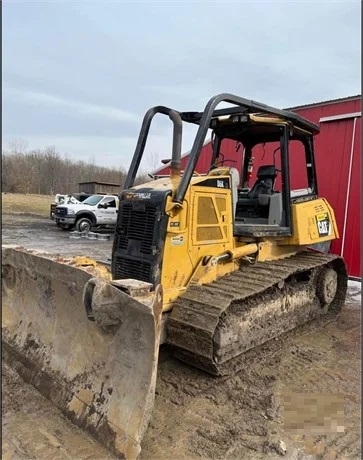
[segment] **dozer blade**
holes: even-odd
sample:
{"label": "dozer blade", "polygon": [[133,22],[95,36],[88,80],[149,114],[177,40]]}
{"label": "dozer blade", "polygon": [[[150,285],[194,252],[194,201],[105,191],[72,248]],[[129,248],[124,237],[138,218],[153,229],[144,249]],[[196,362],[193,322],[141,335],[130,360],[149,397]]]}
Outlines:
{"label": "dozer blade", "polygon": [[[162,297],[161,287],[137,300],[104,280],[92,278],[92,273],[60,262],[50,255],[42,256],[10,247],[2,247],[2,345],[4,358],[11,367],[15,368],[25,381],[32,384],[76,424],[88,431],[119,458],[136,458],[140,451],[140,443],[150,419],[154,402],[160,332]],[[82,297],[85,284],[85,299],[88,303],[87,313],[89,317],[93,314],[96,321],[90,321],[87,316]]]}

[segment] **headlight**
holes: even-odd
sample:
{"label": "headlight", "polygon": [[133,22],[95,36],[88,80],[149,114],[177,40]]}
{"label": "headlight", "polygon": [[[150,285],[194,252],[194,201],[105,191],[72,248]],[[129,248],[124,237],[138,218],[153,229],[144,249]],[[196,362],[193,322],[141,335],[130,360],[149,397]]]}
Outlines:
{"label": "headlight", "polygon": [[67,209],[67,215],[74,215],[75,213],[76,212],[72,209]]}

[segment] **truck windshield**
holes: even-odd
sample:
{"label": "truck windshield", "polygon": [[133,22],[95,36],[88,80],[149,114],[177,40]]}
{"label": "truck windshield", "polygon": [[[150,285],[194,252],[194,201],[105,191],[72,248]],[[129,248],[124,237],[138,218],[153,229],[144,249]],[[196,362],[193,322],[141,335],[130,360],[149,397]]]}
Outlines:
{"label": "truck windshield", "polygon": [[97,195],[93,195],[84,200],[82,204],[93,206],[96,205],[102,200],[103,196]]}

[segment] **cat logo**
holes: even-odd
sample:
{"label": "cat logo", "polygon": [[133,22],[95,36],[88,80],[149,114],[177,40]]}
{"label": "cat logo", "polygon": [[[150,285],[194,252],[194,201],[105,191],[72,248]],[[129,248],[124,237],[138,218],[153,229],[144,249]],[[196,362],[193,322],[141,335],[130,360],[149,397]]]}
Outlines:
{"label": "cat logo", "polygon": [[319,236],[323,237],[326,236],[331,235],[332,231],[331,224],[328,213],[321,213],[316,216],[316,220],[318,232]]}

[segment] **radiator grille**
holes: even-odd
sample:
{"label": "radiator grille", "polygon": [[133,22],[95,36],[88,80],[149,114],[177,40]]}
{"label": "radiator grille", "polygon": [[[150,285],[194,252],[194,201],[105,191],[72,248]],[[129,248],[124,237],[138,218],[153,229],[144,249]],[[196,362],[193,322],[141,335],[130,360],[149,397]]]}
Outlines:
{"label": "radiator grille", "polygon": [[151,278],[151,267],[150,263],[142,261],[138,261],[130,259],[121,258],[117,258],[115,265],[115,274],[116,279],[123,279],[128,278],[137,279],[141,281],[150,282]]}
{"label": "radiator grille", "polygon": [[152,283],[152,267],[155,262],[154,257],[157,243],[154,236],[157,226],[157,215],[158,209],[157,204],[150,202],[141,202],[125,203],[121,203],[119,226],[117,230],[117,238],[118,242],[117,253],[114,266],[114,275],[116,279],[130,278]]}
{"label": "radiator grille", "polygon": [[128,245],[130,240],[135,240],[140,242],[140,253],[147,255],[151,255],[152,251],[154,231],[156,213],[157,209],[152,203],[146,203],[144,210],[137,210],[133,209],[131,204],[123,204],[121,211],[121,224],[119,232],[119,248],[127,251]]}
{"label": "radiator grille", "polygon": [[67,208],[65,207],[56,207],[55,212],[55,216],[60,217],[62,217],[66,215],[67,213]]}

